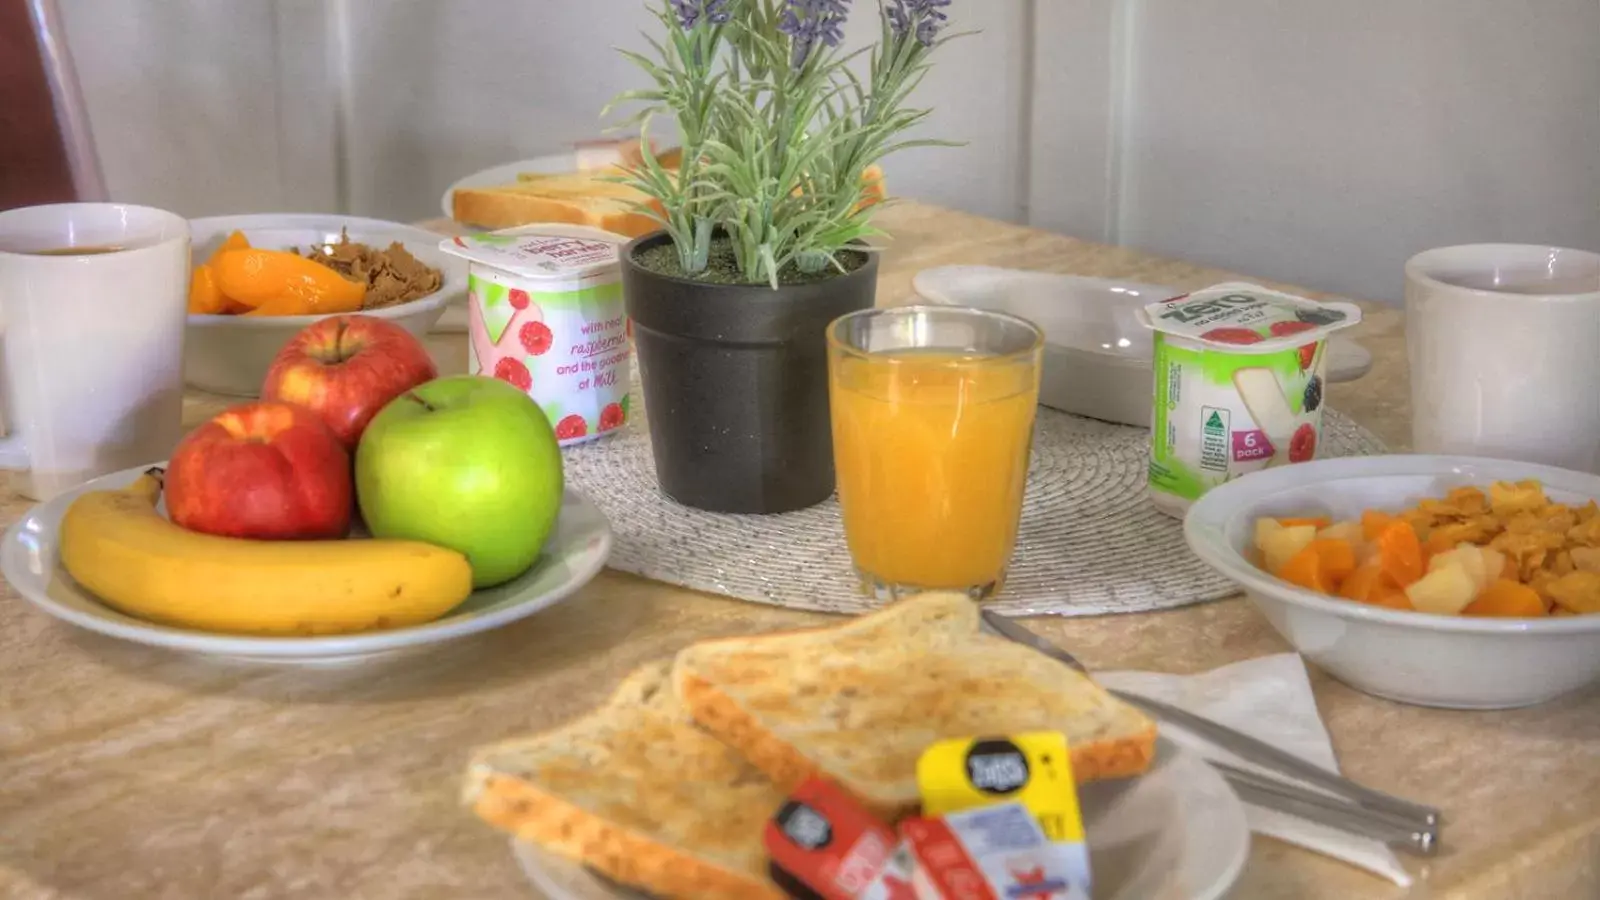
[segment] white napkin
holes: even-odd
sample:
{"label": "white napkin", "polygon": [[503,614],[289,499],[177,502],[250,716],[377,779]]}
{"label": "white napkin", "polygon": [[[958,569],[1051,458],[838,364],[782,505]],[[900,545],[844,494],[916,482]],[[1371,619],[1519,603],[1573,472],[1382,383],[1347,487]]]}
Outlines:
{"label": "white napkin", "polygon": [[[1095,678],[1106,686],[1143,694],[1206,717],[1275,746],[1329,771],[1339,772],[1329,737],[1319,715],[1303,662],[1297,654],[1285,653],[1235,663],[1208,672],[1186,676],[1132,671],[1095,673]],[[1310,822],[1288,814],[1245,804],[1246,816],[1252,830],[1347,862],[1406,887],[1413,881],[1392,851],[1381,842]],[[1162,733],[1171,740],[1210,759],[1273,774],[1173,725],[1162,724]]]}

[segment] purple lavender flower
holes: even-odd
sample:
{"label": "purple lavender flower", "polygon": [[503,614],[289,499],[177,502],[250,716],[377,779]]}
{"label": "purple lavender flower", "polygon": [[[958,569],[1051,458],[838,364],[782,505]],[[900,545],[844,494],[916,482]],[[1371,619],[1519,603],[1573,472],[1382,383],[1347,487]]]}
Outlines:
{"label": "purple lavender flower", "polygon": [[788,0],[777,29],[791,38],[791,65],[798,70],[806,61],[819,41],[829,47],[837,47],[843,39],[842,26],[848,14],[848,0]]}
{"label": "purple lavender flower", "polygon": [[686,30],[692,29],[702,18],[714,25],[725,24],[731,16],[727,10],[727,0],[668,0],[682,27]]}
{"label": "purple lavender flower", "polygon": [[902,39],[912,34],[924,46],[931,46],[949,17],[941,10],[950,5],[951,0],[891,0],[885,11],[893,32]]}

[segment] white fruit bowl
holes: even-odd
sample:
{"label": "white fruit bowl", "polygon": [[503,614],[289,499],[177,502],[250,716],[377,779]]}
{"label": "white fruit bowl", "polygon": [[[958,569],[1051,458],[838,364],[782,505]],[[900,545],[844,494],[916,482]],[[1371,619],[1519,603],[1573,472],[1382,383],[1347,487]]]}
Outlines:
{"label": "white fruit bowl", "polygon": [[1377,696],[1417,705],[1465,709],[1513,708],[1544,702],[1600,681],[1600,615],[1521,619],[1445,616],[1389,609],[1327,596],[1290,585],[1267,574],[1248,559],[1257,518],[1315,513],[1348,520],[1367,508],[1398,509],[1466,484],[1485,486],[1496,480],[1537,479],[1555,502],[1579,504],[1600,496],[1600,476],[1504,460],[1432,455],[1391,455],[1322,460],[1258,472],[1212,489],[1189,509],[1184,528],[1189,547],[1202,559],[1241,586],[1249,600],[1302,655],[1352,687]]}
{"label": "white fruit bowl", "polygon": [[[241,230],[256,248],[284,249],[336,242],[345,228],[351,240],[383,248],[396,240],[421,261],[443,273],[441,290],[408,302],[363,313],[395,322],[420,338],[427,336],[452,300],[466,296],[466,263],[437,249],[442,236],[398,223],[344,216],[312,214],[263,214],[206,218],[191,220],[192,258],[197,263],[206,260],[233,229]],[[190,386],[215,393],[248,397],[258,396],[270,362],[291,337],[324,315],[259,317],[190,314],[185,335],[185,379]]]}

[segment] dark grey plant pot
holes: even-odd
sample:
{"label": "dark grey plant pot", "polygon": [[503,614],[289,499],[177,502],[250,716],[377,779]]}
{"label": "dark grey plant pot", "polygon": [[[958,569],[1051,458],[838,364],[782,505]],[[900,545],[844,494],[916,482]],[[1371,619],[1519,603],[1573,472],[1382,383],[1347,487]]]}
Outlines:
{"label": "dark grey plant pot", "polygon": [[829,406],[825,329],[834,318],[874,305],[878,263],[874,253],[860,269],[819,282],[789,286],[707,284],[655,273],[635,262],[635,252],[671,240],[663,231],[634,239],[622,252],[622,277],[644,390],[658,483],[665,495],[686,506],[724,513],[779,513],[809,507],[830,497],[835,486]]}

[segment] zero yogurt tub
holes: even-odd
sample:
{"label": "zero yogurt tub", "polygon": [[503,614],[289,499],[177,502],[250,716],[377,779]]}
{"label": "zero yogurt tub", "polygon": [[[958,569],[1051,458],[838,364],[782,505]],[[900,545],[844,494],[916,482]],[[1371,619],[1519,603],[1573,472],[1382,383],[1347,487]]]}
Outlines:
{"label": "zero yogurt tub", "polygon": [[1154,403],[1148,493],[1156,508],[1181,518],[1192,503],[1212,487],[1256,470],[1314,459],[1321,443],[1326,338],[1333,332],[1360,322],[1361,310],[1351,303],[1314,301],[1245,283],[1226,283],[1143,307],[1137,316],[1153,332]]}
{"label": "zero yogurt tub", "polygon": [[620,238],[609,233],[555,224],[459,237],[440,242],[441,250],[468,260],[468,373],[490,375],[521,388],[544,409],[562,446],[583,442],[625,425],[629,414],[630,344],[619,269]]}

